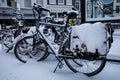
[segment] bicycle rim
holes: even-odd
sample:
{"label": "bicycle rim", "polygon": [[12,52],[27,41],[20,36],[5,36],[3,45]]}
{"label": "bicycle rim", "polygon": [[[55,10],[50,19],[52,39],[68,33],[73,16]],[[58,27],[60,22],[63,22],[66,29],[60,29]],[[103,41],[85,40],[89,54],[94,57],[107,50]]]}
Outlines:
{"label": "bicycle rim", "polygon": [[66,58],[64,59],[68,67],[74,72],[80,72],[86,74],[88,76],[92,76],[97,74],[102,71],[105,65],[106,61],[104,58],[100,60],[88,61],[89,60],[77,59],[68,59]]}
{"label": "bicycle rim", "polygon": [[[64,57],[64,60],[67,65],[71,71],[75,72],[79,72],[87,75],[88,76],[93,76],[101,72],[103,69],[106,63],[106,58],[103,57],[97,60],[91,60],[91,61],[86,59],[82,59],[76,56],[76,57],[72,55],[75,55],[71,52],[72,53],[67,53],[67,51],[69,48],[69,41],[67,41],[64,47],[63,51],[63,55],[67,55],[66,56],[68,55],[68,57]],[[72,58],[69,58],[70,55]]]}
{"label": "bicycle rim", "polygon": [[12,50],[13,46],[13,40],[12,36],[5,36],[4,39],[4,48],[5,52],[7,52],[8,54],[9,50]]}

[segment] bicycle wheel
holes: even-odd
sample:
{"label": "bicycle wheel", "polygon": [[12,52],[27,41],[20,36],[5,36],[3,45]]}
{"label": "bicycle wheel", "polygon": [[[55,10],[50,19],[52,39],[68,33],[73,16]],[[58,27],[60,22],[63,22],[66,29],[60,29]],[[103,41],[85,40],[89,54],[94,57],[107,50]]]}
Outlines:
{"label": "bicycle wheel", "polygon": [[[46,45],[44,41],[40,41],[39,43],[35,45],[33,43],[33,36],[28,36],[26,37],[25,37],[19,41],[17,43],[15,46],[14,52],[17,59],[24,63],[25,63],[30,60],[33,59],[37,60],[38,61],[43,60],[46,55],[48,55],[47,51],[46,48],[47,50]],[[32,46],[34,45],[34,47]]]}
{"label": "bicycle wheel", "polygon": [[70,69],[71,70],[74,72],[80,72],[87,75],[88,76],[92,76],[97,74],[102,71],[106,63],[106,59],[103,57],[102,59],[102,57],[98,59],[94,60],[89,60],[78,57],[73,57],[72,55],[73,55],[72,51],[71,53],[67,53],[66,49],[67,51],[68,49],[68,45],[65,45],[63,54],[65,55],[66,54],[71,54],[71,56],[72,57],[66,57],[64,58],[65,62]]}
{"label": "bicycle wheel", "polygon": [[13,36],[11,35],[7,35],[5,36],[4,37],[4,42],[3,40],[4,46],[4,48],[7,53],[11,50],[13,49]]}

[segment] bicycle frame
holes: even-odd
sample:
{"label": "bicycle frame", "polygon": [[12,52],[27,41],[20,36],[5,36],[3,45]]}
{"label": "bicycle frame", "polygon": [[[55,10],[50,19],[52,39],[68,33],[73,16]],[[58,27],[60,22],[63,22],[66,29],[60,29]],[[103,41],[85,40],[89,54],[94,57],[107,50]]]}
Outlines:
{"label": "bicycle frame", "polygon": [[[14,30],[9,29],[8,33],[10,33],[5,36],[6,39],[4,39],[5,42],[8,36],[9,38],[9,39],[8,43],[4,42],[4,45],[8,48],[7,52],[11,51],[9,50],[14,50],[15,45],[18,41],[24,37],[24,35],[22,31],[22,29],[20,29],[20,35],[19,35],[15,38],[14,39],[13,31],[16,31]],[[8,46],[8,44],[9,44],[9,45]]]}
{"label": "bicycle frame", "polygon": [[[38,30],[36,30],[40,35],[44,41],[48,44],[49,47],[52,51],[54,55],[55,53],[55,55],[57,58],[60,54],[60,50],[64,45],[66,42],[70,37],[69,36],[71,35],[67,35],[64,31],[61,35],[62,35],[62,40],[64,40],[60,42],[60,44],[59,46],[56,42],[55,44],[54,42],[49,40],[47,36],[43,33],[44,30],[46,25],[53,27],[53,26],[56,27],[66,27],[63,25],[55,24],[47,23],[37,22],[40,24],[39,28],[40,29],[36,28]],[[65,37],[64,38],[64,36],[65,36]]]}
{"label": "bicycle frame", "polygon": [[[11,40],[7,42],[11,42],[10,43],[9,47],[7,43],[4,43],[4,45],[8,48],[7,52],[9,52],[9,51],[14,49],[15,45],[18,41],[24,37],[24,35],[22,31],[22,29],[24,25],[23,26],[23,22],[24,18],[23,20],[23,15],[19,13],[18,15],[18,13],[14,13],[14,15],[11,19],[11,23],[13,24],[14,22],[15,24],[18,29],[19,32],[20,30],[20,34],[18,33],[17,32],[18,36],[16,37],[17,36],[14,37],[13,33],[15,31],[12,27],[8,28],[8,35],[7,33],[5,37],[7,38],[7,37],[11,38],[8,40]],[[14,38],[13,40],[13,36]],[[14,20],[14,21],[13,22],[13,20]],[[5,40],[4,39],[4,41],[5,41]]]}
{"label": "bicycle frame", "polygon": [[[41,11],[50,11],[48,10],[43,8],[39,5],[34,4],[33,9],[34,17],[37,16],[35,19],[36,21],[36,32],[32,34],[34,35],[32,36],[25,37],[18,42],[15,47],[15,55],[17,59],[24,63],[26,63],[29,59],[30,58],[36,58],[38,62],[39,61],[43,60],[48,57],[49,53],[49,48],[51,53],[52,52],[55,56],[58,61],[58,63],[54,71],[55,72],[58,67],[62,69],[63,63],[62,61],[64,60],[67,66],[74,72],[80,72],[85,74],[89,76],[91,76],[95,75],[100,72],[101,72],[104,67],[106,63],[106,57],[99,54],[98,50],[96,49],[95,55],[90,52],[83,52],[77,47],[80,47],[76,45],[80,43],[75,44],[74,49],[72,46],[71,48],[71,44],[73,47],[73,43],[71,43],[73,37],[72,32],[72,26],[69,25],[69,18],[75,18],[76,15],[75,14],[74,12],[68,13],[66,13],[67,19],[65,25],[61,25],[53,23],[43,22],[41,20]],[[52,31],[56,33],[57,29],[54,28],[56,28],[57,27],[64,27],[64,30],[61,31],[56,34],[58,35],[55,35],[55,40],[52,35],[53,34]],[[38,12],[37,13],[40,15],[36,15],[34,12],[34,10]],[[71,15],[73,15],[74,13],[74,16]],[[54,29],[56,30],[55,32]],[[38,48],[39,47],[41,48]],[[35,53],[37,54],[34,54]],[[40,59],[37,59],[38,58]]]}

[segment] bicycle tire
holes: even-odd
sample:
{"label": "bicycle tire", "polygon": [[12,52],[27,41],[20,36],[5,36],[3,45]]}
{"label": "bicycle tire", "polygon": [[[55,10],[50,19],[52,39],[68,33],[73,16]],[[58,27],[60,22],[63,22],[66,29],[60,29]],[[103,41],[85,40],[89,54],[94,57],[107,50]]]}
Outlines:
{"label": "bicycle tire", "polygon": [[[43,57],[42,59],[36,60],[38,61],[42,61],[46,59],[50,54],[51,53],[47,52],[46,53]],[[47,50],[46,49],[46,51],[47,51]]]}
{"label": "bicycle tire", "polygon": [[3,41],[4,39],[3,44],[4,42],[4,48],[6,53],[7,53],[11,50],[13,49],[13,42],[12,35],[8,36],[10,35],[6,35],[2,38],[4,38]]}
{"label": "bicycle tire", "polygon": [[[66,64],[69,68],[72,71],[76,73],[76,72],[80,72],[88,76],[93,76],[101,72],[105,66],[106,63],[106,58],[103,57],[98,60],[90,61],[89,60],[84,60],[79,58],[79,59],[78,58],[72,58],[71,59],[67,57],[64,57],[64,60]],[[66,54],[66,51],[65,50],[66,50],[66,47],[68,49],[68,43],[69,41],[67,41],[67,43],[65,44],[65,46],[64,46],[64,51],[63,51],[64,56]],[[91,69],[93,67],[93,68],[97,68],[93,70]],[[101,63],[98,65],[99,62]],[[90,68],[92,71],[90,71]],[[69,53],[67,53],[68,55]],[[95,64],[96,62],[97,64]],[[86,69],[86,71],[84,71]],[[87,62],[89,62],[87,63]],[[89,69],[87,70],[87,69]],[[79,62],[78,62],[79,61]],[[98,63],[97,62],[98,62]]]}
{"label": "bicycle tire", "polygon": [[[33,41],[30,41],[30,40],[33,40],[33,36],[27,36],[27,37],[25,37],[16,43],[15,48],[14,48],[14,53],[17,59],[20,61],[24,63],[26,63],[27,62],[27,59],[23,59],[21,57],[23,55],[23,57],[27,56],[28,59],[35,58],[35,55],[38,55],[38,53],[40,53],[39,51],[37,54],[36,54],[36,51],[35,52],[30,48],[33,47]],[[47,51],[46,51],[46,48],[44,48],[45,50],[44,53],[41,55],[41,54],[39,54],[39,56],[36,57],[37,59],[35,60],[40,61],[42,60],[45,59],[45,56],[48,55]],[[22,48],[22,49],[24,53],[22,53],[22,51],[21,52],[17,52],[20,51],[20,48]],[[40,45],[36,46],[35,49],[37,49],[37,47],[39,48]],[[47,45],[44,42],[43,44]],[[41,42],[40,44],[42,44]],[[42,48],[41,46],[40,48]],[[25,50],[27,51],[25,52]],[[35,54],[33,54],[34,52]],[[27,50],[27,49],[29,49]],[[23,44],[24,43],[24,44]],[[29,44],[29,45],[28,44]],[[29,47],[28,46],[29,46]],[[27,52],[28,51],[28,52]],[[38,58],[37,57],[38,57]]]}

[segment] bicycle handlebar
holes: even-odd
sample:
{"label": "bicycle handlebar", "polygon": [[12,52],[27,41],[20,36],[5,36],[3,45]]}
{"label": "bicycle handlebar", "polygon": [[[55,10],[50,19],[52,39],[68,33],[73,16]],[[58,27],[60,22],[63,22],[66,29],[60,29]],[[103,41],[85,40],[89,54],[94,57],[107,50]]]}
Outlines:
{"label": "bicycle handlebar", "polygon": [[39,13],[39,11],[45,11],[49,12],[51,11],[47,9],[42,7],[41,6],[36,4],[37,3],[34,3],[33,8],[34,9]]}
{"label": "bicycle handlebar", "polygon": [[[44,8],[39,5],[38,6],[35,2],[32,9],[34,17],[36,20],[40,20],[42,13],[42,11],[45,11],[50,12],[50,10]],[[36,14],[37,11],[38,17]]]}
{"label": "bicycle handlebar", "polygon": [[50,23],[38,22],[42,25],[43,25],[55,27],[65,27],[65,25],[56,24],[52,23]]}
{"label": "bicycle handlebar", "polygon": [[49,12],[51,11],[47,9],[41,7],[41,10]]}
{"label": "bicycle handlebar", "polygon": [[23,20],[23,15],[19,13],[14,13],[14,17],[15,15],[16,19],[21,20]]}

